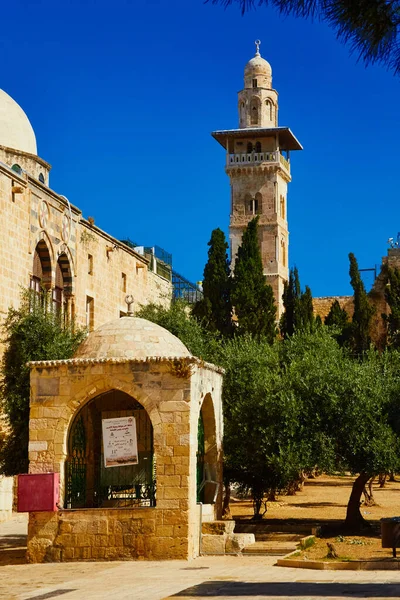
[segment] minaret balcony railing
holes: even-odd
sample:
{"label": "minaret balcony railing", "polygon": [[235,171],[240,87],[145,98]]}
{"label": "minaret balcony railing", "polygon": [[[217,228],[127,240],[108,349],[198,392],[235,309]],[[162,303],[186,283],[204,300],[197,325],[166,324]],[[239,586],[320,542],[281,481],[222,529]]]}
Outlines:
{"label": "minaret balcony railing", "polygon": [[227,155],[227,166],[251,165],[264,163],[265,162],[269,162],[280,163],[285,167],[287,171],[290,171],[290,166],[289,162],[285,159],[279,151],[275,151],[271,152],[267,152],[235,153],[231,153]]}

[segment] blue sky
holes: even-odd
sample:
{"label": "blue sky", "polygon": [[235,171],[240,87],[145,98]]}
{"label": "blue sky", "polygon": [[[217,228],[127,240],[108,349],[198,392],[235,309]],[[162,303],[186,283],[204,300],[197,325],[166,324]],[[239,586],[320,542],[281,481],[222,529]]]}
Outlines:
{"label": "blue sky", "polygon": [[261,53],[272,65],[274,87],[279,91],[279,125],[289,126],[304,146],[303,152],[292,153],[292,178],[288,198],[290,240],[289,263],[298,266],[302,285],[309,284],[315,296],[350,294],[347,254],[354,251],[362,268],[373,267],[386,254],[388,237],[395,237],[400,229],[398,180],[399,162],[398,138],[400,133],[399,106],[400,80],[380,66],[365,67],[325,24],[281,17],[272,9],[260,8],[242,17],[237,6],[225,10],[198,0],[88,1],[15,0],[2,6],[2,27],[0,86],[24,108],[36,132],[40,156],[52,164],[51,187],[68,198],[100,226],[118,238],[128,237],[144,245],[157,244],[173,254],[174,268],[193,281],[201,280],[212,228],[221,227],[228,234],[229,214],[229,181],[224,172],[224,151],[210,135],[211,130],[237,127],[237,91],[243,87],[243,68],[254,53],[254,39],[261,38]]}

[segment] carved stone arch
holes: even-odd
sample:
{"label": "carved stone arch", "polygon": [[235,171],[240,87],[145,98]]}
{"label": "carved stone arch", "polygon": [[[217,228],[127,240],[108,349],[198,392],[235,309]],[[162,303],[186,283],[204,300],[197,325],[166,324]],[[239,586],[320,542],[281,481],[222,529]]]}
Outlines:
{"label": "carved stone arch", "polygon": [[63,253],[67,255],[71,270],[71,274],[72,272],[75,277],[77,275],[76,270],[75,261],[71,252],[70,248],[64,243],[61,243],[57,251],[58,256],[59,256]]}
{"label": "carved stone arch", "polygon": [[45,230],[41,230],[37,235],[31,242],[30,247],[30,253],[33,253],[37,246],[39,242],[43,240],[45,242],[49,249],[50,256],[52,261],[52,265],[54,265],[55,261],[55,256],[54,247],[51,241],[50,237]]}
{"label": "carved stone arch", "polygon": [[42,287],[50,291],[54,275],[54,264],[52,261],[51,250],[52,250],[51,246],[49,247],[47,236],[45,232],[41,232],[45,234],[37,242],[34,248],[33,257],[31,282],[29,287],[39,293]]}
{"label": "carved stone arch", "polygon": [[64,415],[69,427],[65,428],[65,423],[62,424],[62,428],[69,430],[71,424],[81,408],[100,394],[107,393],[108,391],[115,390],[124,392],[136,399],[145,409],[149,415],[151,421],[155,432],[158,430],[161,420],[159,412],[151,395],[147,394],[133,382],[127,382],[119,379],[117,374],[106,376],[101,376],[98,381],[93,379],[79,390],[70,401],[68,405],[68,413]]}

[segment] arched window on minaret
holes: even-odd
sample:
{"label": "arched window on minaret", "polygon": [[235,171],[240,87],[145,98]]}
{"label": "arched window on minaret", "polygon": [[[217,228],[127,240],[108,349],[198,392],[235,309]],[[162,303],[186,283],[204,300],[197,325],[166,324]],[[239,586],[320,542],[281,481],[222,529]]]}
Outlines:
{"label": "arched window on minaret", "polygon": [[250,109],[250,113],[251,124],[254,125],[258,125],[259,121],[259,109],[260,103],[259,99],[255,97],[255,98],[252,99]]}
{"label": "arched window on minaret", "polygon": [[255,145],[255,149],[256,153],[261,153],[262,149],[261,151],[261,142],[257,141]]}
{"label": "arched window on minaret", "polygon": [[280,198],[280,215],[284,220],[286,216],[285,213],[285,199],[283,195],[281,195]]}
{"label": "arched window on minaret", "polygon": [[250,142],[248,142],[247,145],[247,153],[249,153],[253,152],[253,144]]}
{"label": "arched window on minaret", "polygon": [[254,203],[254,214],[261,214],[262,212],[262,197],[261,193],[256,193]]}
{"label": "arched window on minaret", "polygon": [[283,267],[286,267],[286,245],[284,240],[282,238],[281,243],[281,253],[282,263]]}
{"label": "arched window on minaret", "polygon": [[273,121],[273,107],[272,103],[268,98],[265,103],[266,105],[266,114],[267,118],[269,121]]}

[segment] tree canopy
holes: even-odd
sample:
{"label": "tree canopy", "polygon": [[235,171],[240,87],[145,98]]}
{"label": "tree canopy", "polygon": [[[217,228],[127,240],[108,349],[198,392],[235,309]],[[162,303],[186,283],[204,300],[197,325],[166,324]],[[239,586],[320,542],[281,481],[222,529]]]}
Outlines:
{"label": "tree canopy", "polygon": [[395,0],[263,0],[207,0],[214,4],[221,4],[226,7],[238,3],[242,14],[257,7],[266,6],[273,6],[284,15],[292,15],[296,17],[318,19],[326,22],[336,30],[337,37],[350,45],[351,51],[355,51],[366,63],[380,62],[387,66],[397,75],[400,71],[400,42],[399,38],[400,24],[400,2]]}
{"label": "tree canopy", "polygon": [[28,472],[29,409],[30,389],[30,371],[27,365],[28,361],[62,359],[70,358],[85,335],[84,330],[75,327],[73,323],[64,323],[60,315],[49,308],[45,294],[41,297],[30,291],[22,293],[20,309],[11,308],[3,325],[5,349],[2,359],[1,370],[0,398],[2,410],[10,427],[10,431],[6,437],[0,449],[0,466],[2,474],[11,475]]}

